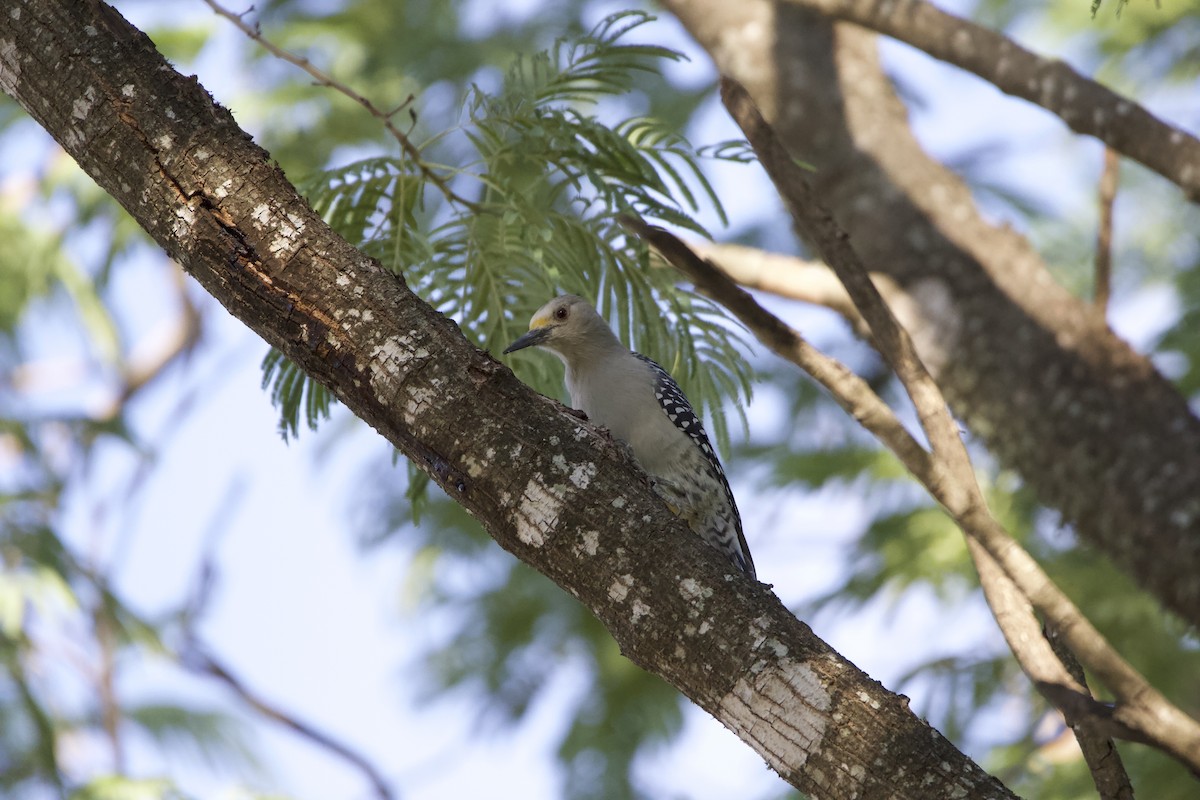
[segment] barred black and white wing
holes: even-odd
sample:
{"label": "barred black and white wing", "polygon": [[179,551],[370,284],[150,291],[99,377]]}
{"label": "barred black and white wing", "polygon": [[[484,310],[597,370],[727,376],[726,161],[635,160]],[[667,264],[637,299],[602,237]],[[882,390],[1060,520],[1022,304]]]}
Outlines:
{"label": "barred black and white wing", "polygon": [[689,437],[694,446],[694,456],[679,464],[674,474],[656,475],[656,490],[689,524],[696,533],[723,552],[743,571],[752,577],[756,577],[754,565],[744,535],[737,505],[721,464],[698,416],[677,383],[666,370],[652,360],[634,352],[635,357],[650,367],[654,382],[654,394],[662,410],[675,426]]}

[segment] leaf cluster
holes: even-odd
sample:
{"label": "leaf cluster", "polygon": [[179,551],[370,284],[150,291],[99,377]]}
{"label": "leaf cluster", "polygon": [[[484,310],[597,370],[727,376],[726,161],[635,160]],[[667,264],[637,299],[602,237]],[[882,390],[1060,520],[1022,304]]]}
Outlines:
{"label": "leaf cluster", "polygon": [[[739,337],[720,309],[704,298],[678,287],[672,271],[656,267],[641,242],[628,239],[617,218],[629,213],[707,235],[696,215],[708,208],[724,221],[721,206],[699,165],[701,155],[679,135],[651,117],[628,117],[607,125],[594,113],[598,104],[627,92],[640,78],[680,55],[666,48],[623,41],[651,18],[639,12],[610,15],[579,41],[561,40],[547,51],[514,60],[497,92],[471,88],[460,125],[425,139],[419,163],[406,155],[371,157],[319,173],[301,185],[313,205],[339,233],[400,274],[432,305],[455,320],[478,346],[497,352],[523,332],[528,315],[554,295],[567,291],[593,299],[627,343],[633,344],[672,371],[694,403],[710,414],[718,442],[727,446],[728,432],[720,401],[735,397],[738,414],[749,394],[749,373],[737,350]],[[274,355],[263,365],[284,419],[281,428],[294,434],[302,416],[311,428],[327,413],[329,398]],[[552,396],[562,392],[556,361],[516,357],[511,365],[524,380]]]}

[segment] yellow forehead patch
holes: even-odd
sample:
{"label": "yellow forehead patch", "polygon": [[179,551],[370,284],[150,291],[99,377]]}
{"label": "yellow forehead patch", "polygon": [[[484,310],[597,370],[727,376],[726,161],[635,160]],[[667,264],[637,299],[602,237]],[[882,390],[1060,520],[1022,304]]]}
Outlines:
{"label": "yellow forehead patch", "polygon": [[529,326],[530,331],[536,330],[545,327],[551,323],[551,317],[546,314],[539,314],[532,319]]}

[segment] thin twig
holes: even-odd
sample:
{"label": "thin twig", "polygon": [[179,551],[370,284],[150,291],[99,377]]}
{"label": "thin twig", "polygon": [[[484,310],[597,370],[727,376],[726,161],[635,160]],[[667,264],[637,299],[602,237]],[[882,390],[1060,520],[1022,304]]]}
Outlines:
{"label": "thin twig", "polygon": [[[396,796],[379,770],[364,756],[347,745],[262,698],[238,678],[205,647],[195,629],[207,612],[216,582],[216,547],[223,528],[215,518],[209,526],[197,571],[182,612],[182,647],[176,654],[177,662],[191,671],[212,677],[225,684],[246,704],[261,714],[348,762],[362,773],[380,800],[395,800]],[[236,505],[236,500],[228,498],[221,508],[227,509]],[[237,488],[230,489],[230,498],[237,498]]]}
{"label": "thin twig", "polygon": [[96,677],[98,699],[101,707],[101,725],[107,737],[112,757],[112,768],[115,775],[126,775],[126,761],[124,744],[121,732],[122,711],[116,689],[116,659],[117,642],[110,610],[102,593],[92,613],[95,639],[100,652],[100,662]]}
{"label": "thin twig", "polygon": [[379,770],[363,755],[344,743],[264,699],[252,690],[193,638],[179,660],[183,665],[194,672],[212,677],[227,686],[243,702],[259,713],[348,762],[363,774],[380,800],[395,800],[396,796]]}
{"label": "thin twig", "polygon": [[1097,242],[1095,258],[1095,280],[1093,304],[1100,317],[1105,317],[1111,293],[1113,214],[1119,171],[1119,154],[1110,147],[1104,150],[1104,163],[1098,189],[1099,211]]}
{"label": "thin twig", "polygon": [[227,9],[214,0],[203,0],[218,15],[228,20],[246,35],[276,57],[300,68],[310,75],[318,85],[333,89],[359,105],[379,121],[409,157],[416,168],[450,201],[464,206],[474,211],[480,210],[478,204],[460,195],[451,188],[449,181],[426,164],[421,156],[420,148],[402,131],[393,123],[393,118],[414,100],[411,96],[390,112],[384,112],[370,100],[318,68],[306,58],[294,54],[276,45],[264,36],[257,24],[251,25],[243,19],[254,10],[253,6],[241,14],[237,14]]}

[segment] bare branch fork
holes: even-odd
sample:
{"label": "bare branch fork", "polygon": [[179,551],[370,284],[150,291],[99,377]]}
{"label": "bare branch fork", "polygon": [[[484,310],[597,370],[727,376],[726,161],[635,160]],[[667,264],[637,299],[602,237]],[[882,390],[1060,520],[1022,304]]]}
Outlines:
{"label": "bare branch fork", "polygon": [[[870,329],[877,345],[907,389],[932,449],[928,452],[907,431],[883,401],[857,375],[815,350],[789,327],[760,308],[751,297],[671,235],[634,220],[629,225],[696,282],[697,287],[724,304],[771,349],[805,369],[830,390],[841,405],[891,449],[964,530],[990,605],[1021,666],[1039,688],[1071,720],[1088,719],[1107,735],[1150,743],[1196,770],[1200,765],[1200,725],[1169,702],[1123,659],[991,515],[976,482],[965,447],[940,392],[917,357],[910,340],[884,304],[845,235],[816,201],[802,172],[776,138],[740,85],[725,79],[721,94],[732,116],[739,123],[791,211],[796,225],[838,275]],[[1096,702],[1055,656],[1033,611],[1040,613],[1087,668],[1093,671],[1117,698],[1115,708]]]}

